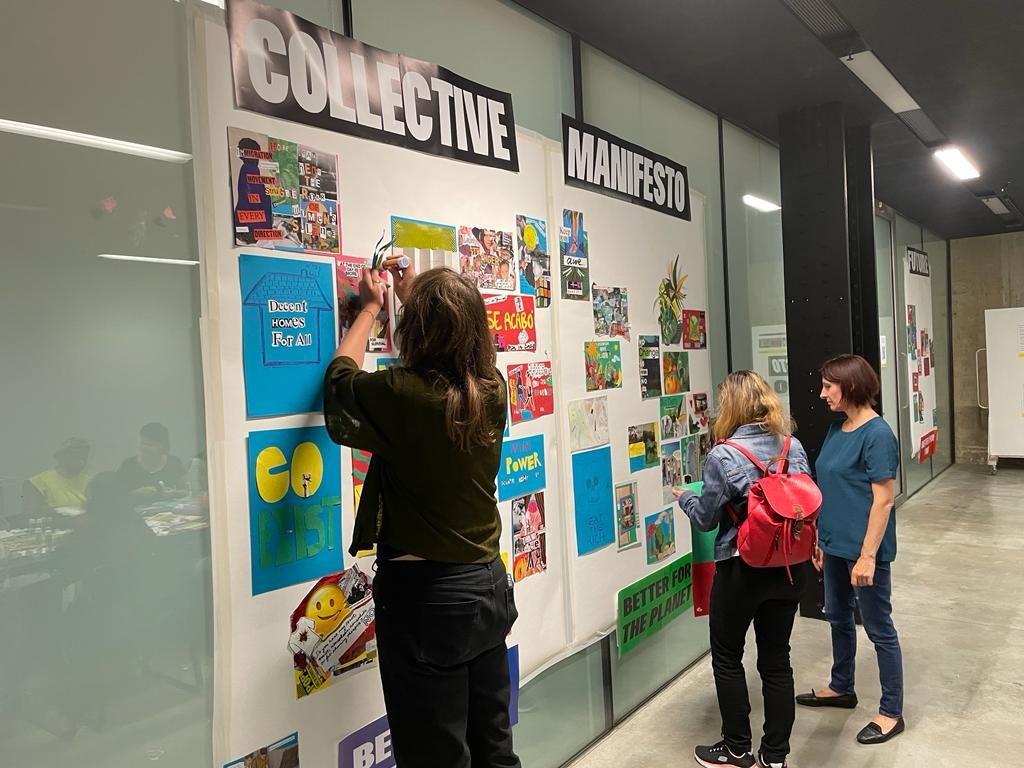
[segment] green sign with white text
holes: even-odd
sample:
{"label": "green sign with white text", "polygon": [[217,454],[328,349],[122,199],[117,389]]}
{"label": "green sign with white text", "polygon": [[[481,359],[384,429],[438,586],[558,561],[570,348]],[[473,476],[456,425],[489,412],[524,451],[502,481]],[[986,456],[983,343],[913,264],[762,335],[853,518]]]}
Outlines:
{"label": "green sign with white text", "polygon": [[692,555],[688,553],[620,591],[617,597],[617,639],[620,657],[634,648],[643,640],[657,632],[692,606]]}

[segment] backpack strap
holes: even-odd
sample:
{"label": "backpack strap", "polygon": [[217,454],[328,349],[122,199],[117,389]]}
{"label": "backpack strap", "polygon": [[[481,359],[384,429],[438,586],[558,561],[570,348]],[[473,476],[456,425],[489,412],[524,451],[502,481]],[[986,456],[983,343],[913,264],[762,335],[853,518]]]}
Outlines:
{"label": "backpack strap", "polygon": [[767,475],[771,472],[766,465],[757,458],[754,454],[744,447],[735,442],[727,440],[723,440],[719,444],[728,446],[736,450],[748,459],[763,475]]}
{"label": "backpack strap", "polygon": [[783,443],[780,455],[772,463],[778,464],[774,474],[788,474],[789,462],[788,455],[792,441],[792,435],[787,435]]}

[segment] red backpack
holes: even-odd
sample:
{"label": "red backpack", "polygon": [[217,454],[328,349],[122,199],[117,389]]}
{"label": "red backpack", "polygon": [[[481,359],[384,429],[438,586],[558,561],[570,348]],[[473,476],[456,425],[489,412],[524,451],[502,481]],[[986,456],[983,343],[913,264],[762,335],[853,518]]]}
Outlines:
{"label": "red backpack", "polygon": [[[738,451],[756,466],[763,476],[751,484],[748,493],[746,518],[741,522],[731,503],[726,508],[738,529],[737,544],[739,554],[743,561],[753,567],[785,567],[792,583],[791,565],[811,560],[817,538],[816,523],[822,500],[821,492],[811,477],[804,473],[788,473],[788,454],[792,439],[787,435],[780,456],[767,466],[743,446],[731,441],[719,442]],[[770,470],[771,464],[778,464],[774,472]]]}

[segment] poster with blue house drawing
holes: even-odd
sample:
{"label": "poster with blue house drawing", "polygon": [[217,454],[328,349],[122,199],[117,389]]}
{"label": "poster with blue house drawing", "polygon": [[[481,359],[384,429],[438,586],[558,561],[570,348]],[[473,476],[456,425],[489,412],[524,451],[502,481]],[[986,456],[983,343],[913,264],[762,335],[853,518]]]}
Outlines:
{"label": "poster with blue house drawing", "polygon": [[253,418],[319,411],[322,407],[322,383],[325,370],[333,355],[336,339],[332,264],[244,254],[239,259],[242,312],[243,363],[246,397],[247,417]]}

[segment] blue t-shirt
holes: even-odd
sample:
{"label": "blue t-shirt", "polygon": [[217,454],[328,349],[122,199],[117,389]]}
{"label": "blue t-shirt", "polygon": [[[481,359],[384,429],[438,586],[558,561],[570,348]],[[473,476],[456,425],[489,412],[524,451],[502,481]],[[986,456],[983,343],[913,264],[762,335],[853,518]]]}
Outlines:
{"label": "blue t-shirt", "polygon": [[[823,496],[818,525],[820,547],[825,553],[851,560],[859,559],[867,530],[869,515],[873,502],[872,483],[896,477],[899,465],[899,444],[889,425],[880,417],[875,417],[852,432],[841,431],[842,421],[832,423],[815,464],[817,483]],[[879,562],[892,562],[896,556],[896,517],[893,509],[876,556]]]}

